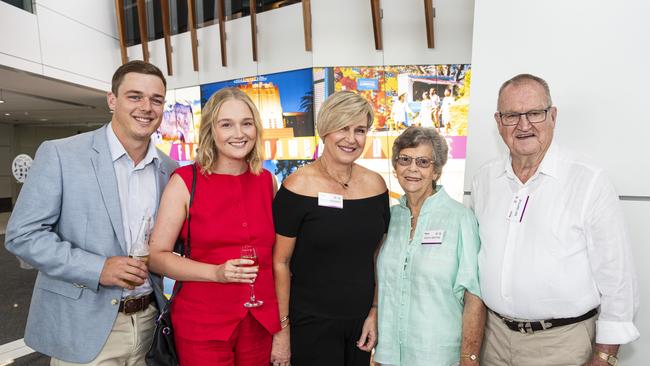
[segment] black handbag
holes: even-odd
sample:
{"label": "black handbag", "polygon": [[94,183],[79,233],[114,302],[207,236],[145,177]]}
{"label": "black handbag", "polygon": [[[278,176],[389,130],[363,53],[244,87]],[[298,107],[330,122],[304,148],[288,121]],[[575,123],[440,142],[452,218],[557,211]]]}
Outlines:
{"label": "black handbag", "polygon": [[[151,346],[145,357],[146,366],[178,366],[178,359],[175,346],[174,335],[171,318],[171,303],[182,287],[182,282],[177,282],[171,297],[165,304],[156,321],[156,325],[153,336],[153,341]],[[191,217],[188,207],[187,228],[187,235],[182,251],[185,257],[190,258],[190,221]],[[197,169],[195,164],[192,165],[193,177],[189,205],[190,208],[193,202],[196,183]],[[179,245],[177,241],[175,248]]]}

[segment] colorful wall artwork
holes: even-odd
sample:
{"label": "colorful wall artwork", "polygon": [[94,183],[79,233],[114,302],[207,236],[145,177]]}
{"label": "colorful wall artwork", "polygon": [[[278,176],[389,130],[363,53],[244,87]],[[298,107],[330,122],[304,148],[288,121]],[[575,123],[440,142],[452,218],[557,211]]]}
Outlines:
{"label": "colorful wall artwork", "polygon": [[166,101],[163,114],[163,119],[159,128],[154,134],[153,138],[156,146],[175,160],[184,163],[191,162],[194,158],[198,137],[201,115],[201,103],[200,86],[186,88],[167,91],[166,97]]}
{"label": "colorful wall artwork", "polygon": [[376,66],[342,67],[314,68],[314,76],[315,114],[323,101],[333,92],[343,90],[352,90],[365,97],[372,104],[375,114],[375,119],[371,130],[368,135],[364,151],[359,163],[382,174],[386,180],[393,198],[397,198],[403,193],[392,174],[392,167],[390,161],[393,143],[403,130],[414,125],[435,128],[445,137],[449,146],[449,160],[445,168],[441,181],[450,195],[461,202],[463,194],[464,166],[466,156],[467,126],[469,103],[469,90],[471,79],[471,66],[467,64],[452,64],[446,65]]}

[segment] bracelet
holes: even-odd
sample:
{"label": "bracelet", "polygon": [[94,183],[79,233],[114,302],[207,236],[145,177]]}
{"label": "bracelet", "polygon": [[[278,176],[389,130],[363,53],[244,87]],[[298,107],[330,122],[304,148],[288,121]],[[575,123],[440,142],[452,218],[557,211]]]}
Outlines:
{"label": "bracelet", "polygon": [[471,360],[472,361],[478,362],[479,360],[479,359],[478,355],[475,354],[471,354],[461,353],[460,358],[467,359]]}
{"label": "bracelet", "polygon": [[289,320],[289,316],[287,313],[287,315],[281,318],[280,319],[280,323],[283,323]]}
{"label": "bracelet", "polygon": [[615,366],[618,364],[618,358],[614,355],[606,353],[601,351],[595,350],[594,352],[595,356],[604,361],[607,362],[608,365]]}
{"label": "bracelet", "polygon": [[283,329],[289,326],[290,325],[290,321],[289,323],[288,321],[284,324],[281,323],[281,329]]}

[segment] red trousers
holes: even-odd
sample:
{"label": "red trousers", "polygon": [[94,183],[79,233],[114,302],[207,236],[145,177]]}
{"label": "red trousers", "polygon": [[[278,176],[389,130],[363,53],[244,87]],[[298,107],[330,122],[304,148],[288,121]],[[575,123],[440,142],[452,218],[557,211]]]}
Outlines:
{"label": "red trousers", "polygon": [[249,312],[235,330],[228,341],[198,341],[185,339],[178,336],[174,337],[180,366],[252,366],[269,365],[272,341],[272,336]]}

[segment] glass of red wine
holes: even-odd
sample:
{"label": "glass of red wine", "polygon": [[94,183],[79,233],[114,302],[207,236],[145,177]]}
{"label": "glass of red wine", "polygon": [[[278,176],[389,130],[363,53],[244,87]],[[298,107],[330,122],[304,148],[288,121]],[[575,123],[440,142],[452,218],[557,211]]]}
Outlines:
{"label": "glass of red wine", "polygon": [[[243,245],[241,248],[241,254],[240,258],[250,260],[254,262],[251,264],[242,264],[241,267],[250,267],[259,266],[258,258],[256,252],[255,247],[250,245]],[[243,305],[248,308],[261,306],[263,303],[263,301],[256,299],[254,291],[254,280],[250,285],[251,291],[249,300]]]}

